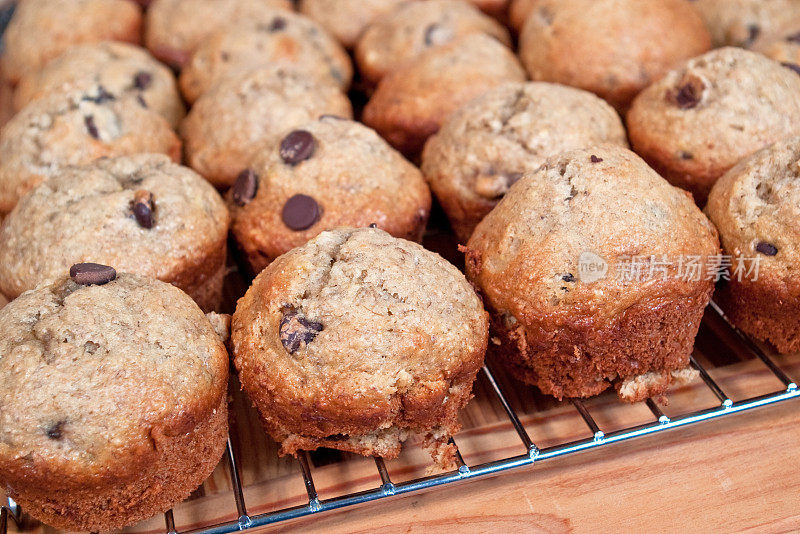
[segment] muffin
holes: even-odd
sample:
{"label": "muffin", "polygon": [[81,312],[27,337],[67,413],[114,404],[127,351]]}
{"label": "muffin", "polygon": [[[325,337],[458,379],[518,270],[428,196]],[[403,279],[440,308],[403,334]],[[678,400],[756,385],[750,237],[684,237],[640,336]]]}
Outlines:
{"label": "muffin", "polygon": [[[784,64],[795,65],[800,65],[800,15],[793,23],[784,29],[773,34],[765,34],[760,37],[752,44],[751,49]],[[798,67],[796,72],[800,73],[800,67]]]}
{"label": "muffin", "polygon": [[142,154],[133,156],[103,159],[83,167],[63,168],[22,198],[0,229],[0,291],[11,299],[47,280],[57,278],[74,263],[93,262],[111,265],[117,270],[152,277],[173,284],[185,291],[207,312],[219,307],[222,294],[229,221],[228,210],[213,186],[191,170],[172,163],[166,155]]}
{"label": "muffin", "polygon": [[800,0],[693,0],[693,3],[709,28],[714,46],[719,47],[728,45],[744,47],[750,47],[761,35],[772,35],[780,28],[787,24],[796,23],[800,18]]}
{"label": "muffin", "polygon": [[318,120],[304,124],[286,134],[278,145],[266,145],[258,153],[247,170],[243,171],[228,196],[233,221],[231,230],[254,272],[258,273],[277,257],[295,247],[300,246],[323,231],[345,226],[362,228],[372,224],[397,237],[420,241],[430,212],[431,195],[419,170],[407,161],[372,130],[356,122],[331,116],[325,116]]}
{"label": "muffin", "polygon": [[479,33],[494,37],[506,45],[510,45],[510,38],[506,29],[496,21],[481,13],[478,9],[462,0],[429,0],[422,2],[414,2],[402,4],[377,20],[365,30],[355,49],[355,58],[363,79],[373,84],[379,81],[386,75],[415,60],[424,52],[448,43],[462,36]]}
{"label": "muffin", "polygon": [[603,100],[588,92],[563,86],[541,82],[508,83],[491,90],[460,108],[449,116],[440,130],[428,140],[422,154],[422,172],[448,216],[452,227],[461,243],[466,243],[475,227],[486,214],[493,209],[511,185],[525,173],[536,169],[549,157],[564,151],[609,142],[628,148],[626,132],[616,111]]}
{"label": "muffin", "polygon": [[758,150],[784,138],[800,135],[800,75],[759,54],[736,48],[721,48],[689,61],[643,91],[634,102],[627,116],[628,133],[634,149],[662,175],[674,184],[692,192],[700,205],[704,204],[714,182],[737,162]]}
{"label": "muffin", "polygon": [[411,434],[422,434],[438,460],[448,457],[447,438],[459,429],[458,412],[470,400],[473,381],[483,362],[489,326],[479,298],[456,267],[417,244],[393,237],[378,229],[341,229],[323,233],[303,246],[284,254],[262,272],[238,304],[232,320],[232,348],[242,387],[257,408],[268,433],[280,443],[282,455],[324,447],[389,458],[398,456],[403,441]]}
{"label": "muffin", "polygon": [[683,61],[708,51],[710,47],[710,37],[702,20],[691,4],[685,0],[574,0],[567,2],[559,0],[540,0],[527,18],[520,35],[520,57],[532,80],[561,83],[590,91],[605,99],[619,110],[625,111],[636,94]]}
{"label": "muffin", "polygon": [[125,43],[107,41],[74,46],[40,70],[22,77],[14,93],[14,107],[18,111],[33,100],[70,88],[99,85],[122,100],[133,100],[150,108],[162,115],[172,127],[176,126],[185,114],[185,109],[178,91],[174,76],[169,69],[157,61],[144,49]]}
{"label": "muffin", "polygon": [[[519,180],[498,205],[479,223],[466,248],[468,278],[480,289],[492,317],[493,334],[497,339],[496,355],[517,378],[559,398],[592,396],[614,385],[622,399],[633,402],[664,393],[671,383],[690,377],[689,360],[703,312],[711,296],[719,261],[719,243],[716,231],[686,193],[674,188],[629,150],[609,144],[562,153],[547,160],[542,167]],[[688,270],[692,258],[700,269]]]}
{"label": "muffin", "polygon": [[103,531],[120,528],[171,508],[186,497],[210,475],[226,447],[228,358],[224,346],[201,311],[185,293],[165,283],[93,264],[80,264],[69,269],[71,277],[63,276],[21,296],[0,311],[0,430],[0,485],[28,514],[56,528],[77,531]]}
{"label": "muffin", "polygon": [[353,48],[363,31],[377,18],[389,12],[396,6],[410,0],[298,0],[298,10],[322,26],[344,46],[349,49]]}
{"label": "muffin", "polygon": [[272,65],[284,65],[296,68],[316,78],[325,79],[345,90],[349,87],[353,72],[349,57],[344,49],[318,25],[306,17],[274,9],[270,20],[266,9],[259,20],[242,22],[231,25],[211,36],[199,46],[181,73],[180,82],[182,92],[187,101],[193,102],[215,84],[229,77],[238,71]]}
{"label": "muffin", "polygon": [[775,144],[758,152],[738,164],[717,181],[710,194],[706,212],[719,230],[724,252],[733,257],[730,281],[722,285],[716,299],[732,322],[743,331],[760,340],[769,342],[783,353],[800,351],[800,288],[796,276],[797,266],[800,261],[800,138],[796,137]]}
{"label": "muffin", "polygon": [[112,40],[139,43],[142,21],[140,6],[129,0],[23,0],[16,8],[13,16],[3,36],[4,48],[0,61],[4,76],[13,83],[17,83],[25,73],[34,72],[75,44]]}
{"label": "muffin", "polygon": [[272,16],[272,8],[292,10],[292,0],[153,0],[147,11],[144,38],[145,44],[157,58],[175,67],[181,67],[189,61],[194,50],[212,34],[230,24],[241,21],[258,20],[265,14],[267,23]]}
{"label": "muffin", "polygon": [[180,161],[180,141],[164,118],[154,111],[128,99],[119,99],[102,86],[93,85],[53,94],[32,102],[11,119],[0,131],[0,214],[8,213],[23,194],[65,166],[85,164],[105,156],[116,156],[147,152],[167,154],[175,161]]}
{"label": "muffin", "polygon": [[278,143],[286,131],[327,113],[350,118],[352,114],[350,102],[336,85],[313,79],[297,69],[272,66],[244,72],[223,81],[201,96],[194,105],[181,127],[187,161],[190,166],[218,187],[226,188],[233,184],[240,173],[247,168],[253,156],[263,147]]}
{"label": "muffin", "polygon": [[422,53],[416,60],[384,77],[364,109],[363,122],[376,130],[396,148],[408,155],[413,156],[421,150],[427,138],[436,132],[449,114],[467,102],[496,86],[508,82],[520,82],[526,80],[524,71],[512,52],[494,38],[482,33],[473,33],[441,46],[435,47]]}

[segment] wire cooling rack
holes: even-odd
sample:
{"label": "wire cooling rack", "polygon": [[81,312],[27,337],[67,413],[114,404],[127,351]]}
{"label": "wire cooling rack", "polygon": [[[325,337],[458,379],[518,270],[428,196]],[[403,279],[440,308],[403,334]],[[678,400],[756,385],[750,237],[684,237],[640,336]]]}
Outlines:
{"label": "wire cooling rack", "polygon": [[[298,460],[308,499],[305,504],[252,515],[248,513],[238,466],[239,460],[229,438],[224,460],[229,462],[231,482],[238,519],[194,530],[178,530],[171,510],[165,514],[165,534],[225,534],[284,522],[303,517],[448,485],[530,467],[553,458],[574,454],[591,449],[607,447],[615,443],[686,426],[700,423],[800,397],[797,385],[758,345],[728,323],[720,309],[712,301],[710,310],[742,349],[751,357],[759,359],[783,385],[782,389],[770,393],[737,400],[732,399],[710,375],[706,368],[693,355],[691,363],[698,371],[703,382],[720,403],[716,406],[668,417],[651,398],[644,402],[654,418],[651,422],[606,433],[602,430],[581,400],[571,399],[571,403],[591,432],[591,437],[541,448],[536,445],[513,408],[506,391],[487,365],[481,371],[519,438],[520,454],[472,466],[465,463],[460,452],[456,453],[458,470],[396,483],[392,480],[382,458],[373,458],[381,483],[372,489],[321,500],[316,490],[307,453],[299,455]],[[9,525],[12,521],[18,527],[24,524],[19,506],[10,499],[0,512],[0,534],[6,534]]]}

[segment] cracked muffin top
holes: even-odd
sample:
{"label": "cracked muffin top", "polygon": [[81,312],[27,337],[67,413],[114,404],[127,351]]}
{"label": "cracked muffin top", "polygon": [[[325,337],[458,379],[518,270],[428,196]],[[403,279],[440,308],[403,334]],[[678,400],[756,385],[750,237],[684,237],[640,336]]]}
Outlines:
{"label": "cracked muffin top", "polygon": [[564,151],[608,142],[627,147],[626,132],[616,111],[602,99],[588,92],[559,85],[540,82],[507,84],[491,90],[451,114],[437,134],[429,138],[422,155],[422,171],[448,214],[458,237],[465,243],[475,226],[499,201],[511,185],[525,173],[537,169],[548,157]]}
{"label": "cracked muffin top", "polygon": [[25,472],[40,473],[56,472],[67,478],[67,483],[97,483],[112,475],[117,480],[142,468],[139,464],[160,436],[178,436],[189,431],[214,411],[226,393],[229,361],[224,347],[209,321],[187,295],[168,284],[135,275],[92,270],[72,269],[72,278],[63,277],[24,294],[0,310],[0,472],[18,478]]}
{"label": "cracked muffin top", "polygon": [[357,122],[332,116],[324,116],[318,120],[301,125],[286,134],[278,145],[263,147],[229,193],[228,198],[233,220],[232,230],[254,269],[257,273],[272,260],[290,249],[301,245],[321,232],[344,226],[363,227],[373,224],[395,236],[419,241],[428,219],[431,203],[430,192],[419,170],[391,147],[372,130]]}
{"label": "cracked muffin top", "polygon": [[89,261],[110,265],[119,270],[171,280],[189,265],[203,260],[226,241],[229,217],[223,201],[211,184],[189,169],[175,164],[165,155],[141,154],[134,156],[100,160],[88,166],[64,168],[25,196],[0,228],[0,291],[12,297],[34,287],[43,281],[59,277],[74,263]]}
{"label": "cracked muffin top", "polygon": [[400,5],[378,19],[366,29],[355,48],[355,58],[364,79],[376,84],[382,77],[414,59],[425,50],[448,43],[459,37],[473,33],[482,33],[493,37],[510,47],[511,41],[507,30],[495,20],[480,12],[477,8],[462,0],[429,0],[422,2],[412,2]]}
{"label": "cracked muffin top", "polygon": [[479,297],[456,267],[418,244],[393,237],[379,229],[341,229],[323,233],[303,246],[286,253],[261,272],[237,306],[231,327],[236,366],[247,381],[256,376],[260,396],[269,396],[273,416],[295,422],[313,412],[315,420],[304,423],[309,428],[328,420],[343,422],[347,433],[358,429],[346,429],[348,422],[361,427],[362,432],[388,427],[403,416],[404,410],[414,410],[434,397],[441,402],[450,384],[462,375],[473,377],[482,364],[488,336],[488,322]]}
{"label": "cracked muffin top", "polygon": [[144,39],[147,47],[158,58],[175,67],[181,67],[187,63],[198,46],[213,33],[235,22],[251,20],[260,20],[264,13],[270,18],[272,9],[292,10],[292,0],[153,0],[147,10]]}
{"label": "cracked muffin top", "polygon": [[275,145],[288,130],[325,114],[352,117],[352,108],[349,99],[335,84],[311,79],[303,72],[289,67],[271,66],[243,72],[221,82],[199,98],[182,124],[181,130],[186,147],[186,158],[191,167],[219,187],[227,187],[233,184],[239,174],[248,167],[253,157],[262,147]]}
{"label": "cracked muffin top", "polygon": [[4,76],[14,84],[27,72],[36,71],[73,45],[108,40],[114,40],[139,43],[142,23],[141,7],[129,0],[26,0],[18,2],[13,16],[3,36],[4,46],[1,62]]}
{"label": "cracked muffin top", "polygon": [[0,213],[7,213],[12,209],[22,195],[65,166],[86,164],[105,156],[117,156],[148,152],[166,154],[176,161],[180,161],[180,141],[164,118],[154,111],[126,99],[119,99],[101,86],[94,85],[88,88],[53,94],[31,103],[11,119],[0,132]]}
{"label": "cracked muffin top", "polygon": [[786,24],[796,23],[800,14],[800,0],[693,0],[692,2],[705,21],[711,33],[714,46],[732,46],[749,47],[754,44],[760,36],[772,35]]}
{"label": "cracked muffin top", "polygon": [[392,10],[398,5],[410,0],[298,0],[298,10],[321,25],[343,45],[348,49],[354,47],[362,32],[377,18]]}
{"label": "cracked muffin top", "polygon": [[211,36],[200,45],[182,71],[180,78],[181,90],[188,101],[192,102],[214,85],[237,71],[272,65],[288,65],[316,78],[326,79],[346,90],[351,82],[353,71],[349,57],[341,45],[312,20],[300,15],[276,9],[264,10],[258,21],[243,21],[228,26]]}
{"label": "cracked muffin top", "polygon": [[766,146],[785,138],[800,135],[800,77],[797,72],[759,54],[738,48],[727,47],[716,50],[690,60],[672,71],[642,92],[635,100],[627,116],[628,131],[633,148],[658,171],[676,185],[692,191],[699,203],[703,204],[714,182],[741,159]]}
{"label": "cracked muffin top", "polygon": [[[670,185],[632,152],[621,147],[607,144],[563,153],[548,159],[542,167],[519,180],[477,227],[468,244],[468,274],[481,288],[486,301],[499,313],[506,312],[522,321],[552,321],[556,324],[579,322],[581,318],[606,324],[632,305],[639,303],[658,303],[659,299],[704,294],[712,283],[702,273],[699,281],[684,281],[679,275],[680,259],[697,255],[702,265],[719,252],[717,231],[687,194]],[[627,277],[625,269],[633,257],[651,255],[663,262],[653,276]],[[596,270],[587,271],[593,265],[599,266]]]}
{"label": "cracked muffin top", "polygon": [[32,101],[68,87],[88,87],[92,85],[101,86],[119,98],[129,99],[144,105],[161,114],[173,127],[186,114],[174,76],[168,68],[156,60],[145,49],[125,43],[106,41],[74,46],[39,70],[28,74],[21,79],[14,93],[14,108],[19,110]]}
{"label": "cracked muffin top", "polygon": [[748,258],[759,257],[759,280],[766,280],[797,287],[796,270],[800,260],[800,136],[773,144],[736,165],[716,183],[710,194],[706,212],[719,230],[724,250],[728,254]]}

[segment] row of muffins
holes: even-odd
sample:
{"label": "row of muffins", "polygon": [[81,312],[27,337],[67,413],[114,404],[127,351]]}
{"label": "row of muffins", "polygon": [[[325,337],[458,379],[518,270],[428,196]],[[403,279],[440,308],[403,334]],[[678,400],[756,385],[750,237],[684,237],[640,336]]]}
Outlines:
{"label": "row of muffins", "polygon": [[[131,275],[110,276],[110,267],[78,265],[69,281],[64,275],[72,262],[95,259],[116,247],[153,265],[188,267],[185,278],[202,280],[197,289],[212,290],[221,263],[207,260],[209,251],[222,251],[230,212],[239,247],[259,275],[234,314],[232,352],[245,389],[259,409],[267,429],[287,453],[322,446],[393,457],[409,433],[421,432],[442,457],[483,357],[488,333],[482,305],[457,271],[423,248],[374,230],[340,230],[313,237],[331,226],[376,224],[401,237],[418,238],[427,218],[431,199],[420,172],[369,129],[334,112],[312,111],[296,125],[286,110],[318,99],[318,88],[342,96],[334,75],[326,80],[286,66],[261,69],[231,90],[216,89],[241,75],[234,73],[211,90],[210,107],[204,139],[241,135],[245,138],[211,154],[229,155],[253,135],[266,139],[255,158],[238,151],[224,181],[199,173],[219,187],[233,184],[225,204],[199,176],[159,155],[118,157],[55,173],[22,200],[4,225],[20,257],[35,264],[68,249],[94,246],[92,257],[65,259],[45,277],[59,279],[24,295],[0,314],[12,335],[1,353],[15,385],[4,403],[36,418],[12,444],[0,468],[6,486],[31,490],[22,502],[52,523],[87,529],[124,524],[169,506],[198,484],[221,452],[220,426],[205,438],[207,449],[189,448],[157,462],[145,446],[154,478],[188,463],[198,467],[182,480],[161,478],[165,491],[148,500],[93,485],[69,507],[52,492],[49,478],[17,480],[20,470],[44,471],[62,454],[97,452],[73,438],[96,431],[52,409],[42,398],[59,398],[46,386],[25,392],[17,370],[30,368],[18,358],[76,360],[91,377],[98,335],[117,337],[109,315],[127,307],[148,322],[130,330],[164,334],[144,344],[149,361],[159,366],[188,333],[201,328],[204,349],[189,345],[187,358],[219,344],[207,337],[210,324],[169,286]],[[609,262],[633,254],[696,255],[716,268],[719,243],[715,229],[686,195],[673,188],[626,147],[625,127],[609,105],[582,90],[507,77],[515,60],[482,32],[437,43],[446,33],[435,27],[427,50],[405,64],[384,94],[393,109],[381,134],[408,154],[419,150],[428,134],[439,129],[422,153],[423,170],[466,246],[468,277],[481,291],[491,315],[496,354],[515,375],[557,396],[591,395],[613,386],[629,401],[657,394],[685,375],[694,336],[714,280],[620,281],[612,272],[603,280],[582,279],[577,259],[588,250]],[[713,194],[707,210],[720,229],[725,250],[754,251],[770,259],[768,284],[730,284],[723,290],[763,339],[796,341],[797,298],[788,276],[796,250],[798,140],[788,140],[763,151],[727,174]],[[659,89],[664,101],[653,98],[656,124],[663,115],[688,115],[682,126],[691,133],[693,113],[754,99],[771,121],[782,97],[790,107],[797,97],[789,69],[728,48],[696,60],[696,68]],[[113,135],[114,120],[103,120],[102,106],[124,106],[102,82],[93,85],[69,107],[91,138]],[[118,491],[124,479],[133,495],[150,482],[106,463]],[[745,76],[750,70],[770,81],[753,99],[753,84],[722,84],[720,80]],[[182,380],[195,362],[179,360],[154,382]],[[309,97],[273,97],[296,84],[273,80],[291,76],[310,87]],[[146,420],[137,429],[160,439],[177,436]],[[255,106],[247,96],[269,83],[271,103]],[[25,248],[54,230],[63,232],[37,254]],[[759,147],[796,132],[778,129],[756,138]],[[677,127],[665,139],[691,147],[692,138]],[[194,391],[208,407],[218,400],[216,387]],[[28,465],[31,443],[47,453],[40,465]],[[481,76],[490,59],[496,61],[501,83]],[[121,344],[102,354],[106,358],[142,350]],[[193,328],[183,320],[165,330],[157,327],[182,314],[192,314]],[[752,151],[735,138],[730,151],[737,160]],[[255,130],[275,112],[284,114],[273,129]],[[196,432],[203,432],[210,412],[196,411]],[[464,107],[466,88],[486,95]],[[103,517],[85,513],[104,498]],[[125,272],[124,257],[113,257],[107,262]],[[51,316],[39,301],[44,297],[59,312]],[[164,311],[162,301],[175,301],[178,308]],[[442,85],[433,93],[421,92],[433,82]],[[716,131],[739,131],[739,121]],[[124,511],[122,503],[133,500],[141,505]],[[136,88],[138,70],[125,77]],[[141,233],[149,238],[132,254]],[[178,279],[160,275],[191,293]],[[73,405],[78,415],[94,407]],[[93,327],[80,331],[70,319]],[[401,122],[422,115],[431,121]],[[106,233],[117,230],[118,246]]]}

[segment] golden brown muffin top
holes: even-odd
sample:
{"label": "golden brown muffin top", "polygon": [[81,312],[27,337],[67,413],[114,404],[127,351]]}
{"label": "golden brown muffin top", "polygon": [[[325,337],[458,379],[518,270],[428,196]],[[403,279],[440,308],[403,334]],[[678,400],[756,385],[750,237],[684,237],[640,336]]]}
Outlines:
{"label": "golden brown muffin top", "polygon": [[0,291],[13,297],[47,280],[59,277],[74,263],[89,261],[109,265],[121,272],[128,272],[169,280],[195,262],[199,262],[226,240],[229,216],[221,197],[207,181],[189,169],[175,164],[165,155],[141,154],[134,156],[100,160],[87,166],[65,168],[25,196],[0,228]]}
{"label": "golden brown muffin top", "polygon": [[796,284],[797,267],[800,263],[800,138],[796,137],[779,142],[756,153],[738,164],[724,175],[715,185],[711,192],[705,211],[719,230],[723,248],[727,254],[746,259],[759,258],[759,279]]}
{"label": "golden brown muffin top", "polygon": [[[477,227],[468,244],[468,275],[478,284],[487,300],[498,313],[506,313],[525,322],[529,317],[557,321],[585,317],[607,322],[633,304],[656,303],[661,299],[695,294],[698,284],[706,286],[708,257],[718,254],[719,248],[716,230],[686,193],[670,185],[632,152],[619,146],[607,144],[568,152],[549,158],[542,167],[520,179]],[[627,265],[633,266],[635,257],[645,261],[653,254],[664,266],[655,268],[654,276],[628,277]],[[681,278],[679,261],[696,255],[704,270],[700,281],[692,283]]]}
{"label": "golden brown muffin top", "polygon": [[105,285],[80,285],[66,276],[26,293],[0,311],[0,478],[7,476],[18,480],[25,472],[45,477],[57,473],[59,484],[102,484],[132,476],[156,453],[154,448],[163,436],[178,436],[189,431],[211,414],[225,394],[228,374],[228,360],[226,350],[206,317],[188,296],[171,285],[135,275],[121,273]]}

